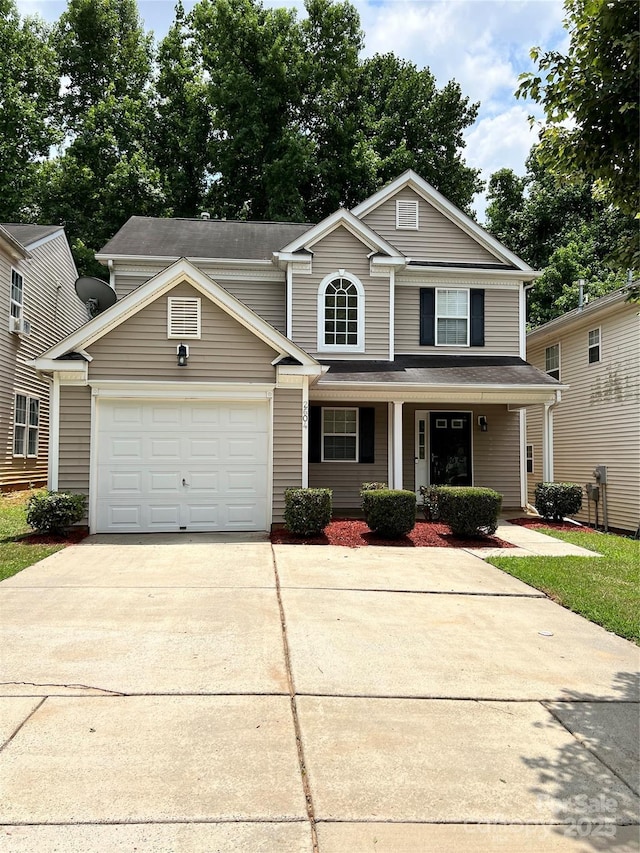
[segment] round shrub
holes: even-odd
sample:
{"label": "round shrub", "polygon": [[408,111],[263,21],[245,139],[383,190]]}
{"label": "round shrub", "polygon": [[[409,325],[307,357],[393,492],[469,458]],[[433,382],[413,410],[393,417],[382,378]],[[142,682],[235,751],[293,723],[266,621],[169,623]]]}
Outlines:
{"label": "round shrub", "polygon": [[492,489],[472,487],[454,487],[444,486],[438,488],[438,507],[441,520],[448,525],[454,535],[473,538],[492,534],[497,530],[498,517],[502,503],[502,495]]}
{"label": "round shrub", "polygon": [[405,490],[378,489],[365,491],[362,495],[362,506],[367,524],[371,530],[386,538],[398,538],[408,533],[415,527],[416,517],[416,497],[414,492]]}
{"label": "round shrub", "polygon": [[61,492],[45,492],[47,493],[33,495],[28,502],[26,520],[28,524],[39,532],[58,535],[64,534],[71,525],[81,520],[85,514],[86,496]]}
{"label": "round shrub", "polygon": [[538,483],[535,488],[534,497],[534,504],[536,509],[544,518],[559,521],[565,517],[576,514],[582,507],[583,492],[581,484],[571,483],[558,483],[548,482],[546,483]]}
{"label": "round shrub", "polygon": [[332,514],[332,490],[317,488],[290,488],[285,490],[285,503],[284,520],[286,529],[295,535],[305,537],[319,535],[330,522]]}

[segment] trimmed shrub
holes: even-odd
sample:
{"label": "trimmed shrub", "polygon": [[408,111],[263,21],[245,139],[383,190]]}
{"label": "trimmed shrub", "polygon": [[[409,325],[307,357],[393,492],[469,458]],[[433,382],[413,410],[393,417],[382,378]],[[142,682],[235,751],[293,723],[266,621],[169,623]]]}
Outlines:
{"label": "trimmed shrub", "polygon": [[535,508],[544,518],[559,521],[565,517],[576,514],[582,508],[583,493],[581,484],[573,483],[538,483],[535,488],[534,499]]}
{"label": "trimmed shrub", "polygon": [[441,520],[448,525],[454,535],[473,538],[492,534],[496,531],[498,518],[502,503],[502,495],[492,489],[460,486],[443,486],[438,488],[438,507]]}
{"label": "trimmed shrub", "polygon": [[332,490],[321,488],[290,488],[285,490],[285,503],[284,520],[286,529],[298,536],[307,537],[319,535],[330,522],[332,514]]}
{"label": "trimmed shrub", "polygon": [[438,492],[441,487],[429,485],[431,486],[420,486],[419,491],[423,500],[422,509],[424,514],[425,520],[434,522],[440,520],[440,513],[438,503]]}
{"label": "trimmed shrub", "polygon": [[408,533],[415,527],[416,519],[416,497],[414,492],[405,490],[378,489],[365,491],[362,496],[362,506],[367,524],[371,530],[386,538],[398,538]]}
{"label": "trimmed shrub", "polygon": [[363,482],[361,485],[360,495],[362,496],[364,492],[374,490],[387,489],[388,487],[387,482]]}
{"label": "trimmed shrub", "polygon": [[61,492],[47,492],[43,494],[33,495],[28,502],[26,520],[28,524],[39,532],[58,535],[64,534],[71,525],[81,520],[85,514],[86,496]]}

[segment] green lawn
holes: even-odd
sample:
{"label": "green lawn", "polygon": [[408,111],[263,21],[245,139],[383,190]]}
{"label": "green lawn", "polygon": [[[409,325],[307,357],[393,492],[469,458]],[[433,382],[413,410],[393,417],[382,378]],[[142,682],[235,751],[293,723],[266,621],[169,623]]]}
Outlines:
{"label": "green lawn", "polygon": [[543,533],[602,554],[601,558],[581,557],[496,557],[486,561],[543,592],[556,602],[621,636],[640,644],[640,542],[623,536],[580,531],[573,532],[544,529]]}
{"label": "green lawn", "polygon": [[32,532],[26,522],[26,507],[29,497],[35,492],[30,490],[10,493],[0,495],[0,581],[10,577],[30,565],[62,549],[64,544],[45,545],[39,544],[30,544],[20,541],[20,537]]}

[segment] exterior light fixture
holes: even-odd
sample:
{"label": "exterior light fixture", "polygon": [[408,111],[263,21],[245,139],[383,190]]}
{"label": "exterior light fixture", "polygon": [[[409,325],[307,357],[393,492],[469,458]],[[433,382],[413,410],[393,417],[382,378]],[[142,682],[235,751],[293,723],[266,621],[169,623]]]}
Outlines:
{"label": "exterior light fixture", "polygon": [[488,429],[488,422],[486,416],[478,416],[477,422],[481,432],[486,432]]}
{"label": "exterior light fixture", "polygon": [[177,348],[177,364],[179,367],[183,367],[187,365],[187,361],[189,356],[189,351],[188,346],[181,343]]}

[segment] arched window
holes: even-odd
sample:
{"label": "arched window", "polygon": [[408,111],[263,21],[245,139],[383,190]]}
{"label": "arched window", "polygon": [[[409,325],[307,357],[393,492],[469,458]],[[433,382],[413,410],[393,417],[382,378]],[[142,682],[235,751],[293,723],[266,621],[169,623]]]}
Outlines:
{"label": "arched window", "polygon": [[318,295],[318,351],[364,351],[364,289],[357,278],[341,270],[336,274],[328,275],[320,285]]}

